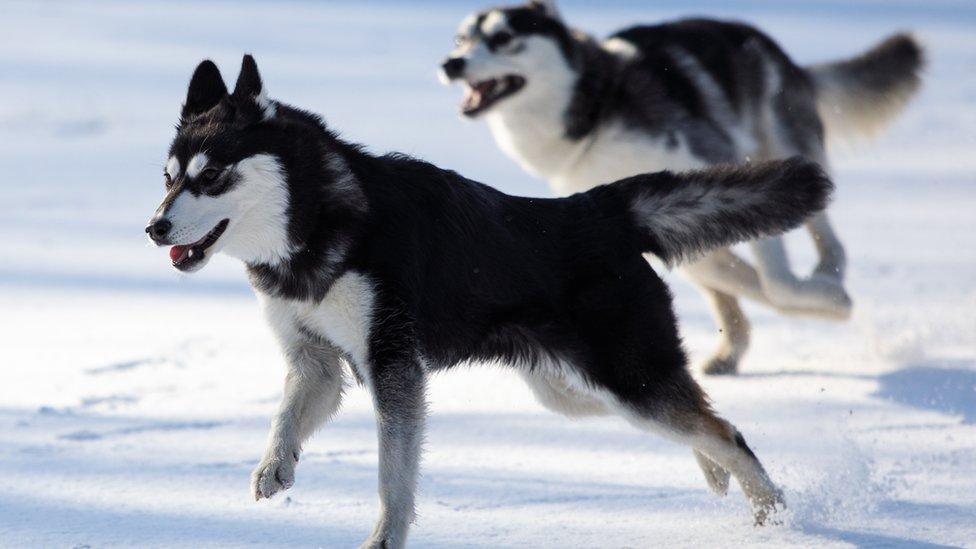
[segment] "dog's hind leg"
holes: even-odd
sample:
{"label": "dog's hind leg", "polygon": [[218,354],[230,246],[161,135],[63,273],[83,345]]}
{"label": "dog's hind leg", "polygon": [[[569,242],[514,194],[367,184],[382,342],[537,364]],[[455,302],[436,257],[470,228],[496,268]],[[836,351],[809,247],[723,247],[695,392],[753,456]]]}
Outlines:
{"label": "dog's hind leg", "polygon": [[425,375],[423,369],[415,360],[404,359],[399,361],[377,363],[371,368],[369,384],[372,388],[379,440],[379,474],[380,516],[372,534],[360,547],[374,549],[398,549],[405,545],[409,527],[415,516],[414,503],[426,414],[425,391]]}
{"label": "dog's hind leg", "polygon": [[[827,211],[823,210],[807,219],[805,226],[813,241],[818,254],[818,264],[813,273],[813,277],[826,277],[839,283],[843,281],[846,270],[846,252],[828,217]],[[822,138],[818,136],[816,131],[794,124],[791,128],[779,131],[778,135],[782,136],[779,144],[780,156],[786,157],[799,154],[819,163],[826,171],[828,168],[827,157]]]}
{"label": "dog's hind leg", "polygon": [[604,402],[596,397],[573,388],[567,380],[557,374],[548,375],[542,372],[534,371],[522,371],[522,376],[540,404],[553,411],[569,417],[580,417],[606,415],[611,412]]}
{"label": "dog's hind leg", "polygon": [[702,259],[683,268],[686,275],[699,285],[700,289],[708,301],[719,328],[720,335],[718,350],[701,366],[704,373],[712,375],[736,374],[740,360],[748,349],[750,337],[750,323],[738,303],[737,295],[745,295],[761,301],[766,301],[756,272],[729,249],[722,249],[711,253]]}
{"label": "dog's hind leg", "polygon": [[[740,432],[730,423],[714,414],[711,410],[704,409],[681,419],[678,423],[690,422],[691,426],[676,437],[693,446],[696,457],[712,489],[718,493],[722,493],[722,488],[727,487],[728,477],[723,475],[722,470],[727,471],[734,476],[753,507],[754,518],[757,525],[763,525],[770,514],[786,506],[782,494],[769,477],[761,463],[746,443]],[[718,473],[714,473],[715,469],[721,469]]]}
{"label": "dog's hind leg", "polygon": [[312,338],[304,337],[300,332],[284,330],[279,325],[279,335],[282,340],[287,362],[287,370],[283,398],[277,413],[272,422],[267,448],[261,461],[252,474],[252,493],[256,499],[269,498],[278,491],[287,489],[294,483],[294,471],[300,455],[302,443],[309,438],[320,425],[335,413],[340,404],[344,381],[343,368],[338,350],[325,342]]}
{"label": "dog's hind leg", "polygon": [[656,399],[633,403],[620,402],[618,411],[635,426],[661,434],[675,441],[692,447],[697,461],[702,470],[711,489],[718,494],[725,494],[730,474],[735,477],[752,506],[756,525],[762,525],[771,513],[784,506],[783,495],[769,477],[762,465],[733,425],[717,416],[711,409],[702,390],[685,370],[677,371],[666,383],[667,389]]}
{"label": "dog's hind leg", "polygon": [[758,274],[754,268],[743,260],[729,248],[722,248],[710,252],[696,261],[680,266],[681,271],[696,284],[728,295],[747,298],[766,305],[772,305],[765,294]]}
{"label": "dog's hind leg", "polygon": [[798,278],[791,272],[783,240],[779,236],[765,238],[749,243],[756,259],[757,268],[764,291],[770,302],[778,308],[803,311],[804,313],[834,319],[847,319],[850,315],[852,303],[841,283],[835,278],[822,277]]}
{"label": "dog's hind leg", "polygon": [[[799,279],[791,272],[782,239],[778,237],[765,238],[751,244],[764,290],[771,302],[779,308],[799,310],[826,318],[845,319],[850,316],[852,304],[842,284],[846,262],[843,246],[830,225],[826,213],[822,212],[811,217],[805,222],[819,255],[819,264],[811,277]],[[767,85],[768,95],[762,117],[764,152],[765,159],[777,159],[801,155],[819,164],[826,170],[827,166],[823,127],[816,108],[816,96],[813,89],[792,78],[784,68],[769,60],[772,79]]]}
{"label": "dog's hind leg", "polygon": [[703,364],[703,373],[711,375],[733,375],[737,373],[740,360],[748,348],[750,337],[750,325],[736,298],[728,294],[707,288],[701,288],[708,300],[719,324],[720,340],[718,350]]}

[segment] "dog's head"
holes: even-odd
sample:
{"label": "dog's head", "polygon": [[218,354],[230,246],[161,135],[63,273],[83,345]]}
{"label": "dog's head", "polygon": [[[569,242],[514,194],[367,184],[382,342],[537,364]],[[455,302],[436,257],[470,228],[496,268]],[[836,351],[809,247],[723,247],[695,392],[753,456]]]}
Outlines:
{"label": "dog's head", "polygon": [[289,254],[287,215],[289,196],[281,150],[290,146],[288,134],[277,112],[279,104],[267,98],[254,59],[246,55],[233,93],[229,93],[215,64],[207,59],[198,66],[191,79],[175,137],[170,147],[164,173],[166,195],[145,230],[157,246],[171,246],[170,257],[175,268],[183,272],[193,272],[202,268],[214,254],[221,250],[247,261],[273,263]]}
{"label": "dog's head", "polygon": [[503,108],[507,105],[517,105],[519,101],[544,92],[547,84],[571,70],[574,40],[571,31],[561,20],[552,0],[534,0],[524,5],[492,9],[473,14],[463,20],[458,30],[455,49],[440,68],[439,75],[444,84],[463,82],[466,89],[460,112],[469,117],[475,117],[494,108]]}

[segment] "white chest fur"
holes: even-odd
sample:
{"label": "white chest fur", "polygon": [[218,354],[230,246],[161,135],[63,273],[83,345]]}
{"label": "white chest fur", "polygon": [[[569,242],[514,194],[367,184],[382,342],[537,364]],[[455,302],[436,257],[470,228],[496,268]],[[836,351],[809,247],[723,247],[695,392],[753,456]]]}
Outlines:
{"label": "white chest fur", "polygon": [[620,124],[613,124],[599,128],[588,144],[586,150],[561,172],[552,175],[548,179],[553,190],[560,195],[566,195],[587,190],[595,186],[613,182],[623,178],[639,174],[667,170],[682,171],[704,167],[706,162],[692,154],[685,142],[679,137],[666,135],[656,136],[630,130]]}
{"label": "white chest fur", "polygon": [[703,167],[707,164],[691,153],[686,144],[678,137],[656,136],[630,130],[619,123],[598,128],[592,135],[576,141],[552,133],[555,128],[563,128],[561,121],[542,120],[540,114],[530,115],[522,111],[517,119],[512,112],[488,117],[489,126],[500,148],[533,175],[546,179],[557,195],[567,195],[637,174],[665,170],[685,170]]}
{"label": "white chest fur", "polygon": [[297,301],[278,298],[267,298],[263,300],[266,317],[279,334],[295,333],[299,328],[311,331],[317,335],[326,339],[347,354],[361,373],[369,358],[369,340],[375,297],[375,288],[367,277],[355,272],[348,272],[335,281],[326,296],[319,302]]}

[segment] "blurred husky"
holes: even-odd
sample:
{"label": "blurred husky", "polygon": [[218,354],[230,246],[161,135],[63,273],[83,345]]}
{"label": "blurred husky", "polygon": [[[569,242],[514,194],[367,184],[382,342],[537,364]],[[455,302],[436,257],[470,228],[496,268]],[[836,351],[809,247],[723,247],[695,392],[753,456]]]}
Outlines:
{"label": "blurred husky", "polygon": [[402,547],[414,515],[414,497],[426,412],[426,374],[467,362],[502,362],[515,367],[544,404],[567,415],[618,413],[638,428],[659,433],[691,446],[712,490],[724,493],[733,474],[751,503],[758,524],[782,502],[781,495],[739,432],[713,412],[704,393],[688,373],[667,288],[640,255],[649,252],[673,262],[714,248],[792,228],[825,206],[831,184],[817,164],[800,159],[677,174],[665,172],[637,176],[564,199],[515,198],[427,163],[399,155],[375,156],[338,138],[319,117],[268,98],[253,57],[245,56],[235,90],[229,94],[216,65],[205,60],[193,74],[165,169],[165,197],[145,229],[155,244],[169,246],[173,266],[184,273],[200,270],[219,251],[242,260],[287,360],[283,400],[272,424],[267,450],[252,476],[252,493],[259,500],[291,486],[303,443],[339,406],[347,369],[373,394],[379,437],[380,518],[365,547]]}
{"label": "blurred husky", "polygon": [[[552,2],[535,1],[525,5],[491,9],[466,17],[459,27],[455,50],[439,70],[443,81],[464,83],[463,115],[486,120],[500,148],[533,175],[544,178],[558,195],[570,195],[625,176],[664,169],[686,170],[711,165],[803,156],[826,166],[825,133],[833,139],[873,133],[897,114],[917,90],[923,61],[921,48],[909,35],[895,35],[855,59],[811,67],[799,67],[766,35],[745,24],[696,19],[625,29],[600,42],[565,25]],[[789,314],[846,320],[852,305],[843,285],[846,262],[844,248],[823,212],[805,222],[820,257],[812,276],[798,279],[791,271],[782,239],[777,236],[751,242],[755,269],[727,249],[718,250],[682,269],[703,290],[719,323],[720,347],[703,368],[708,374],[734,373],[748,345],[750,326],[737,301],[740,296],[753,299]]]}

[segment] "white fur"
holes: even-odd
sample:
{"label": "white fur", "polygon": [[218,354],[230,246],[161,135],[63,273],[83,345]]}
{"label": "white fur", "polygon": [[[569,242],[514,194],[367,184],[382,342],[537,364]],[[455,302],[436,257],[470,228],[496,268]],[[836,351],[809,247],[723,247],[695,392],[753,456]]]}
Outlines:
{"label": "white fur", "polygon": [[609,414],[610,410],[607,404],[607,395],[584,383],[578,376],[571,366],[558,366],[554,368],[521,369],[522,376],[540,404],[553,411],[569,417],[581,417],[603,415]]}
{"label": "white fur", "polygon": [[499,101],[484,116],[499,147],[531,174],[547,180],[559,195],[569,194],[639,173],[670,169],[683,170],[703,167],[706,163],[694,155],[680,138],[677,147],[672,149],[668,136],[656,137],[630,130],[620,123],[603,127],[593,134],[581,140],[569,140],[564,135],[564,114],[569,104],[578,74],[567,63],[556,43],[546,37],[531,36],[524,38],[521,53],[512,56],[496,55],[480,44],[466,50],[466,77],[475,81],[512,74],[526,77],[526,86],[514,95]]}
{"label": "white fur", "polygon": [[496,10],[489,12],[482,22],[481,27],[482,33],[488,36],[504,30],[510,30],[507,20],[503,12]]}
{"label": "white fur", "polygon": [[238,162],[233,168],[241,176],[241,181],[232,189],[218,198],[228,198],[234,205],[234,214],[223,239],[223,252],[247,262],[276,265],[293,253],[288,237],[288,218],[287,213],[289,196],[284,170],[275,156],[264,154],[258,154]]}
{"label": "white fur", "polygon": [[262,85],[260,92],[254,97],[254,101],[262,111],[263,119],[266,120],[273,118],[276,114],[276,104],[271,100],[268,97],[266,88]]}
{"label": "white fur", "polygon": [[788,311],[795,310],[829,319],[843,320],[849,318],[851,313],[852,303],[836,274],[818,273],[806,278],[797,277],[791,271],[783,239],[779,237],[770,237],[749,242],[756,261],[756,267],[763,292],[772,304],[782,310]]}
{"label": "white fur", "polygon": [[[363,380],[372,388],[376,404],[379,440],[379,467],[380,517],[373,532],[362,547],[404,547],[410,523],[414,520],[414,502],[423,436],[423,412],[415,417],[416,410],[392,409],[384,406],[367,365],[370,358],[368,346],[375,298],[375,287],[365,275],[352,271],[338,278],[321,301],[300,301],[263,296],[262,303],[269,322],[274,326],[288,352],[290,344],[304,329],[328,341],[349,358]],[[307,432],[337,409],[341,390],[341,375],[326,376],[316,385],[313,381],[315,369],[302,371],[301,367],[306,361],[292,349],[285,395],[271,432],[268,449],[252,476],[252,489],[257,497],[267,497],[293,483],[296,449]],[[326,405],[317,405],[310,419],[301,413],[316,398],[325,399]],[[423,387],[419,387],[417,406],[423,409]],[[305,338],[303,345],[307,347],[312,344]],[[327,346],[322,349],[327,352],[333,347]],[[338,361],[329,360],[327,366]]]}
{"label": "white fur", "polygon": [[550,176],[550,185],[561,194],[570,194],[588,189],[599,184],[608,183],[637,174],[669,169],[681,171],[705,167],[705,162],[693,154],[683,138],[675,138],[677,145],[671,144],[666,136],[652,137],[646,134],[629,130],[621,124],[614,124],[602,128],[592,137],[587,148],[579,154],[571,164],[565,166],[563,170]]}
{"label": "white fur", "polygon": [[[531,174],[549,181],[551,187],[558,195],[567,195],[587,190],[597,185],[611,182],[640,173],[659,171],[663,169],[686,170],[701,168],[706,165],[705,161],[695,156],[681,138],[677,140],[677,146],[672,146],[667,136],[653,137],[641,132],[633,131],[618,123],[602,127],[592,135],[577,141],[570,140],[561,135],[562,124],[549,125],[541,121],[547,116],[544,112],[546,102],[541,101],[536,110],[528,105],[521,109],[493,110],[485,116],[500,148]],[[534,119],[529,115],[531,111],[536,113]],[[552,118],[556,118],[557,112],[551,112]]]}
{"label": "white fur", "polygon": [[188,178],[195,178],[207,167],[209,160],[205,153],[200,152],[191,157],[190,161],[188,162],[186,174]]}
{"label": "white fur", "polygon": [[639,56],[639,51],[633,43],[618,37],[613,37],[603,42],[602,45],[603,49],[616,55],[624,59],[632,59]]}
{"label": "white fur", "polygon": [[218,197],[212,197],[205,195],[195,196],[188,191],[184,190],[171,205],[166,216],[174,225],[169,234],[169,239],[173,244],[186,245],[191,244],[201,239],[223,219],[227,218],[228,208]]}
{"label": "white fur", "polygon": [[478,29],[477,25],[478,19],[478,14],[471,14],[463,19],[458,28],[458,36],[472,36]]}
{"label": "white fur", "polygon": [[175,155],[170,157],[166,165],[165,173],[169,175],[171,179],[175,181],[179,176],[181,167],[178,159]]}
{"label": "white fur", "polygon": [[291,318],[300,325],[331,342],[348,356],[365,381],[371,382],[366,366],[370,356],[368,346],[375,294],[374,286],[366,276],[356,272],[347,272],[335,281],[324,298],[318,302],[287,300],[276,298],[268,298],[265,305],[266,313],[273,323],[281,318]]}
{"label": "white fur", "polygon": [[340,353],[334,347],[318,341],[311,341],[303,335],[291,309],[280,302],[273,303],[266,297],[259,294],[268,321],[279,340],[288,364],[282,401],[273,420],[266,450],[261,461],[252,474],[252,492],[257,499],[270,497],[280,490],[288,489],[294,481],[294,471],[302,445],[316,429],[336,412],[340,404],[344,381]]}

